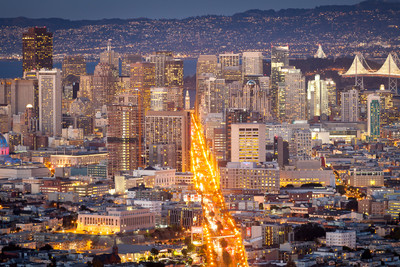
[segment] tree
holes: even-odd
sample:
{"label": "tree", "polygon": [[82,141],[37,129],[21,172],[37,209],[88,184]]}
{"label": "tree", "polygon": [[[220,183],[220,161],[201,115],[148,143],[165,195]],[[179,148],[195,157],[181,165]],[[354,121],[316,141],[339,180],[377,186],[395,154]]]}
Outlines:
{"label": "tree", "polygon": [[228,243],[225,239],[221,239],[220,241],[221,247],[226,248],[228,244]]}
{"label": "tree", "polygon": [[337,185],[336,188],[336,192],[342,194],[340,195],[344,195],[346,193],[345,186],[343,185]]}
{"label": "tree", "polygon": [[191,245],[191,237],[189,236],[187,237],[185,237],[184,242],[185,245],[188,246],[189,246],[190,243]]}
{"label": "tree", "polygon": [[296,264],[292,261],[291,260],[287,262],[286,267],[296,267]]}
{"label": "tree", "polygon": [[322,187],[322,184],[318,183],[305,183],[307,184],[303,184],[302,183],[301,188],[311,188],[318,187]]}
{"label": "tree", "polygon": [[323,227],[315,223],[307,223],[295,228],[294,227],[294,232],[295,240],[298,241],[312,241],[317,238],[325,236],[326,233]]}
{"label": "tree", "polygon": [[148,259],[148,261],[153,261],[155,259],[151,256],[149,256]]}
{"label": "tree", "polygon": [[263,203],[259,203],[259,210],[264,210],[264,206]]}
{"label": "tree", "polygon": [[186,257],[188,253],[188,250],[186,249],[182,249],[182,251],[181,251],[183,256],[185,256]]}
{"label": "tree", "polygon": [[346,210],[351,211],[357,211],[358,209],[358,204],[357,200],[353,199],[349,199],[351,200],[346,204]]}
{"label": "tree", "polygon": [[361,256],[361,259],[371,259],[372,257],[371,251],[369,249],[365,249]]}
{"label": "tree", "polygon": [[193,252],[195,249],[195,247],[191,242],[187,247],[188,252]]}
{"label": "tree", "polygon": [[41,251],[46,251],[53,250],[53,247],[51,245],[47,244],[45,245],[38,250]]}
{"label": "tree", "polygon": [[150,251],[152,255],[157,256],[159,253],[159,251],[155,248],[153,247]]}

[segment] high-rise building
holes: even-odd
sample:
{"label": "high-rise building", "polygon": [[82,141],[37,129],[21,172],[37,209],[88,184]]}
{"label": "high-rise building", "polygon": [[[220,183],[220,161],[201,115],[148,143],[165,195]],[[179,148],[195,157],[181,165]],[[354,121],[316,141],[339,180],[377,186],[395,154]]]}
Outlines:
{"label": "high-rise building", "polygon": [[242,123],[238,124],[232,124],[231,143],[231,162],[264,162],[266,158],[266,143],[265,134],[266,128],[265,124],[259,123]]}
{"label": "high-rise building", "polygon": [[39,70],[43,68],[49,69],[53,69],[53,34],[47,31],[47,27],[41,28],[37,27],[33,27],[23,34],[22,40],[23,68],[23,72],[34,70]]}
{"label": "high-rise building", "polygon": [[289,164],[289,146],[288,142],[283,140],[283,138],[279,136],[274,138],[274,150],[277,155],[276,156],[279,166],[280,167],[284,167],[284,166]]}
{"label": "high-rise building", "polygon": [[151,106],[151,88],[156,86],[155,79],[156,78],[155,73],[155,64],[147,62],[138,62],[131,65],[131,76],[130,74],[131,82],[131,88],[135,90],[139,90],[143,97],[143,106],[145,110],[149,110]]}
{"label": "high-rise building", "polygon": [[137,62],[142,62],[143,59],[141,55],[137,54],[126,54],[122,56],[121,65],[121,76],[130,76],[130,72],[131,64],[133,64]]}
{"label": "high-rise building", "polygon": [[172,61],[173,59],[173,53],[170,51],[157,51],[154,55],[150,55],[148,59],[149,62],[154,63],[155,69],[155,86],[160,87],[164,87],[166,83],[166,69],[165,71],[167,61]]}
{"label": "high-rise building", "polygon": [[39,131],[46,135],[51,136],[61,136],[62,107],[62,97],[61,74],[61,70],[57,69],[47,70],[43,69],[38,72],[39,96]]}
{"label": "high-rise building", "polygon": [[328,93],[327,84],[323,79],[322,81],[319,74],[315,75],[315,79],[308,82],[307,97],[309,109],[309,118],[312,119],[315,117],[319,117],[324,114],[324,115],[328,116],[330,115],[329,104],[329,97]]}
{"label": "high-rise building", "polygon": [[380,108],[381,110],[380,100],[381,100],[379,95],[371,94],[367,96],[367,111],[368,115],[367,119],[368,123],[368,135],[372,138],[376,138],[380,137]]}
{"label": "high-rise building", "polygon": [[65,55],[62,65],[62,75],[63,81],[67,76],[71,75],[78,76],[85,75],[86,73],[86,65],[85,58],[81,55],[67,55],[66,57]]}
{"label": "high-rise building", "polygon": [[110,65],[113,69],[115,73],[114,74],[115,76],[119,76],[119,61],[120,55],[113,50],[112,51],[111,43],[111,39],[109,39],[107,45],[107,50],[101,53],[100,56],[100,63],[105,63]]}
{"label": "high-rise building", "polygon": [[243,123],[260,122],[262,121],[262,116],[257,112],[252,111],[244,109],[228,109],[226,113],[226,121],[225,119],[226,125],[225,124],[226,130],[225,129],[226,136],[226,160],[228,161],[232,161],[231,158],[231,153],[232,143],[231,145],[232,130],[231,128],[233,124]]}
{"label": "high-rise building", "polygon": [[100,62],[95,68],[93,76],[93,90],[92,99],[89,98],[93,103],[95,109],[101,108],[103,105],[107,105],[111,104],[114,98],[116,91],[116,84],[117,78],[115,75],[115,70],[112,65],[108,64],[109,63]]}
{"label": "high-rise building", "polygon": [[186,111],[148,111],[146,115],[145,126],[147,164],[149,161],[148,155],[149,155],[151,146],[164,144],[165,145],[175,145],[175,151],[176,165],[170,167],[177,169],[178,172],[185,172],[190,170],[190,112]]}
{"label": "high-rise building", "polygon": [[164,76],[165,76],[164,86],[169,87],[183,87],[183,60],[179,59],[174,59],[165,62],[165,72]]}
{"label": "high-rise building", "polygon": [[220,63],[222,68],[231,67],[239,67],[240,65],[240,54],[228,53],[224,53],[226,54],[219,54],[219,63]]}
{"label": "high-rise building", "polygon": [[326,79],[325,82],[327,87],[328,97],[328,103],[330,115],[335,117],[338,116],[338,112],[339,112],[338,108],[337,99],[337,92],[336,83],[331,79]]}
{"label": "high-rise building", "polygon": [[244,76],[249,75],[263,75],[263,57],[262,52],[243,52],[242,59],[242,73]]}
{"label": "high-rise building", "polygon": [[115,98],[115,102],[111,105],[107,106],[108,121],[107,138],[108,162],[108,174],[113,175],[117,172],[121,171],[134,170],[144,165],[142,157],[143,153],[143,140],[144,112],[141,102],[141,97],[139,92],[133,93],[118,94]]}
{"label": "high-rise building", "polygon": [[282,77],[282,82],[278,82],[278,111],[279,119],[282,121],[290,122],[298,120],[307,120],[306,90],[305,92],[305,78],[302,74],[300,70],[293,67],[291,68],[284,68],[280,69]]}
{"label": "high-rise building", "polygon": [[289,46],[272,46],[271,49],[271,88],[270,92],[271,98],[272,112],[277,118],[279,113],[278,98],[278,83],[283,81],[282,80],[280,72],[281,68],[289,66]]}
{"label": "high-rise building", "polygon": [[293,138],[290,144],[290,148],[292,155],[296,157],[297,159],[306,160],[310,159],[312,154],[312,135],[310,130],[303,129],[305,130],[298,130],[294,131]]}
{"label": "high-rise building", "polygon": [[344,93],[343,91],[341,94],[341,120],[344,122],[357,122],[359,119],[359,93],[357,89],[352,89]]}
{"label": "high-rise building", "polygon": [[167,103],[168,89],[164,87],[155,87],[151,88],[151,110],[156,111],[167,111]]}

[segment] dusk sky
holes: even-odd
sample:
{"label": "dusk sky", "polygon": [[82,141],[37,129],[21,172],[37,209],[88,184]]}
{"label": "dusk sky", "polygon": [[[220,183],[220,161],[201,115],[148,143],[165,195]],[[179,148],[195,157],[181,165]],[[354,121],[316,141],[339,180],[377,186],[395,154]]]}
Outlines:
{"label": "dusk sky", "polygon": [[0,17],[15,17],[22,16],[32,18],[48,18],[53,17],[70,19],[74,20],[87,19],[116,18],[135,18],[140,17],[157,18],[183,18],[193,16],[212,14],[221,15],[231,15],[238,12],[242,12],[251,9],[258,9],[265,10],[269,9],[302,8],[312,8],[316,6],[327,5],[350,5],[362,2],[359,0],[283,0],[278,1],[270,0],[208,0],[145,0],[143,1],[133,0],[39,0],[35,1],[31,0],[6,0],[1,3]]}

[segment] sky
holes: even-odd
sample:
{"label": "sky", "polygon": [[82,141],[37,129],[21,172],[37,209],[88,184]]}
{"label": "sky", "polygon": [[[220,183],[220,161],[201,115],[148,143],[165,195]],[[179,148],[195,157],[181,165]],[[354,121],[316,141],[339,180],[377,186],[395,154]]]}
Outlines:
{"label": "sky", "polygon": [[6,18],[23,16],[30,18],[61,18],[74,20],[89,19],[116,18],[122,19],[144,17],[155,19],[166,18],[184,18],[192,16],[206,15],[210,14],[217,15],[230,15],[252,9],[259,9],[263,10],[272,9],[276,10],[290,8],[312,8],[316,6],[327,5],[351,5],[361,2],[361,0],[253,0],[0,0],[0,18]]}

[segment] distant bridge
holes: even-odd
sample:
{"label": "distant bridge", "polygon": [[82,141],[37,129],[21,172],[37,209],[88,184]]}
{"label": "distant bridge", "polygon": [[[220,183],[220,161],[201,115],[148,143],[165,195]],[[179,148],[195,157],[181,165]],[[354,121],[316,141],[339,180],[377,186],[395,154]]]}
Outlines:
{"label": "distant bridge", "polygon": [[390,53],[383,64],[380,69],[375,71],[371,69],[365,59],[361,53],[357,53],[354,59],[352,64],[346,73],[342,74],[342,76],[347,77],[355,77],[355,86],[358,86],[362,89],[364,89],[363,77],[388,77],[389,82],[388,83],[389,90],[396,94],[398,93],[397,86],[397,81],[400,77],[400,67],[399,69],[400,61],[398,55],[395,53]]}

